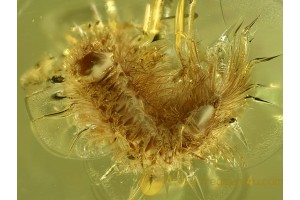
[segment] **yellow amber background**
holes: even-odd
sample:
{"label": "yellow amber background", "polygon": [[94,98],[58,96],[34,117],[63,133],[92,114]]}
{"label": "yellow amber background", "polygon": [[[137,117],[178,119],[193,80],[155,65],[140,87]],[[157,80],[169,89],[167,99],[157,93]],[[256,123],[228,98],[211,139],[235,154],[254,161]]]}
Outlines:
{"label": "yellow amber background", "polygon": [[[89,180],[82,161],[69,160],[56,157],[45,150],[37,141],[32,133],[29,120],[24,101],[25,94],[18,82],[18,200],[54,200],[79,200],[94,199]],[[28,68],[36,63],[45,52],[55,52],[60,46],[64,32],[73,22],[80,24],[80,20],[84,21],[91,18],[88,13],[88,3],[83,0],[64,1],[60,0],[18,0],[18,79]],[[242,0],[223,0],[225,20],[228,25],[234,24],[240,16],[245,14],[248,21],[257,16],[260,9],[266,4],[269,10],[262,11],[262,21],[258,27],[251,51],[253,57],[272,56],[282,53],[282,12],[282,1]],[[246,170],[244,176],[249,177],[249,184],[242,185],[239,192],[235,193],[231,199],[240,199],[251,200],[270,199],[277,200],[282,199],[282,150],[280,149],[267,160]],[[203,27],[198,27],[198,38],[207,38],[202,43],[209,44],[215,40],[225,28],[220,12],[219,1],[205,0],[198,2],[204,12],[199,14],[198,20],[202,21]],[[273,74],[265,74],[261,72],[256,76],[263,76],[268,84],[268,77],[277,76],[278,83],[282,83],[282,70],[275,70]],[[282,56],[268,65],[266,64],[266,73],[270,72],[269,68],[273,64],[282,65]],[[141,17],[144,7],[138,9],[133,5],[133,11],[130,15],[137,14]],[[282,105],[282,97],[274,97],[274,101],[278,101],[278,105]],[[119,9],[124,7],[117,2]],[[96,4],[100,5],[102,1],[98,0]],[[63,12],[69,12],[65,16]],[[234,11],[239,8],[239,12]]]}

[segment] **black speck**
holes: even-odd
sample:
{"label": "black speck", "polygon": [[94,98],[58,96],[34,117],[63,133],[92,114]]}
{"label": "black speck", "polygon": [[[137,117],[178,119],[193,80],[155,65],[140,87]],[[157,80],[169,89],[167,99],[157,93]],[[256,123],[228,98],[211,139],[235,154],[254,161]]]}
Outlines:
{"label": "black speck", "polygon": [[135,160],[135,157],[131,155],[130,156],[129,154],[128,159],[133,160]]}
{"label": "black speck", "polygon": [[64,77],[60,76],[54,76],[51,78],[51,82],[54,83],[60,83],[64,82]]}
{"label": "black speck", "polygon": [[152,42],[157,41],[161,39],[161,36],[159,34],[155,34],[154,38],[153,38]]}
{"label": "black speck", "polygon": [[229,121],[229,123],[233,123],[236,122],[236,118],[231,118]]}

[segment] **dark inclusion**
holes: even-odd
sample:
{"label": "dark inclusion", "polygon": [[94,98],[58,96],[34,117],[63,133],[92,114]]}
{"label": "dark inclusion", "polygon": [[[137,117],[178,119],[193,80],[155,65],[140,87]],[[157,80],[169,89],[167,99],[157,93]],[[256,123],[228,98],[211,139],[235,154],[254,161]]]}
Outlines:
{"label": "dark inclusion", "polygon": [[64,82],[64,77],[60,76],[54,76],[51,78],[51,82],[54,83],[60,83]]}
{"label": "dark inclusion", "polygon": [[93,66],[94,66],[98,64],[102,64],[104,61],[106,57],[104,54],[98,53],[93,51],[87,54],[77,61],[77,62],[79,65],[77,69],[77,72],[79,75],[86,76],[90,74],[92,70]]}

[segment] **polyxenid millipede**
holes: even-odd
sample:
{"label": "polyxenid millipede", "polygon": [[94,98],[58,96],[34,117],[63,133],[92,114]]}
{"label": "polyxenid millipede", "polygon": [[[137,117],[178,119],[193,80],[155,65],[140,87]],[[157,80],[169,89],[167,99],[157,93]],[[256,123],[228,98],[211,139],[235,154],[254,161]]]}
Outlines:
{"label": "polyxenid millipede", "polygon": [[[178,0],[175,16],[166,16],[164,10],[171,1],[156,0],[146,6],[143,25],[129,22],[122,22],[118,19],[117,10],[113,0],[106,1],[108,19],[106,23],[95,10],[96,22],[75,26],[77,33],[65,35],[70,45],[64,50],[63,55],[44,59],[22,77],[21,82],[27,93],[26,101],[35,134],[44,146],[59,156],[83,159],[97,159],[109,155],[122,173],[142,174],[137,188],[145,195],[156,195],[164,185],[169,184],[168,179],[169,174],[179,171],[191,170],[193,159],[217,165],[220,161],[233,168],[243,166],[243,157],[236,149],[235,144],[223,139],[229,135],[238,138],[247,150],[248,144],[238,121],[244,110],[248,108],[248,102],[252,100],[267,104],[273,103],[254,95],[254,89],[266,86],[251,82],[251,71],[256,64],[274,59],[278,56],[249,59],[249,43],[252,39],[251,30],[258,18],[247,25],[240,23],[226,30],[215,43],[202,51],[195,37],[194,20],[198,15],[195,10],[197,1]],[[128,199],[135,199],[134,191]],[[174,21],[174,27],[169,25],[169,21]],[[149,189],[149,185],[157,185]]]}

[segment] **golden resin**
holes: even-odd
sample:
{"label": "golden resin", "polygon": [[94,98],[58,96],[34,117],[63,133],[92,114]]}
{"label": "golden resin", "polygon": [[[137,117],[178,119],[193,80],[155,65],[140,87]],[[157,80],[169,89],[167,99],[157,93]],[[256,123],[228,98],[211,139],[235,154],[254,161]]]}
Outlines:
{"label": "golden resin", "polygon": [[[248,144],[238,123],[237,119],[246,107],[249,99],[268,102],[253,96],[253,89],[261,86],[250,83],[251,69],[256,63],[269,60],[275,57],[250,60],[248,56],[249,43],[251,39],[250,30],[256,20],[246,26],[241,23],[224,32],[214,45],[202,50],[194,36],[195,0],[187,2],[180,0],[177,6],[176,15],[167,19],[162,16],[165,1],[157,0],[150,4],[146,5],[144,23],[140,25],[118,21],[115,5],[113,1],[107,1],[108,19],[106,24],[95,10],[96,22],[84,24],[74,28],[75,33],[65,35],[69,45],[61,56],[47,57],[22,77],[22,84],[28,94],[27,101],[37,138],[54,153],[65,157],[87,159],[99,158],[110,153],[115,163],[126,172],[131,172],[144,175],[140,180],[139,186],[145,195],[154,195],[158,193],[169,178],[164,178],[164,172],[168,173],[190,167],[193,159],[211,162],[225,161],[226,165],[233,167],[243,165],[243,159],[236,150],[234,145],[223,141],[223,137],[228,137],[228,130],[243,143],[246,149]],[[174,20],[174,28],[170,27],[169,21]]]}

